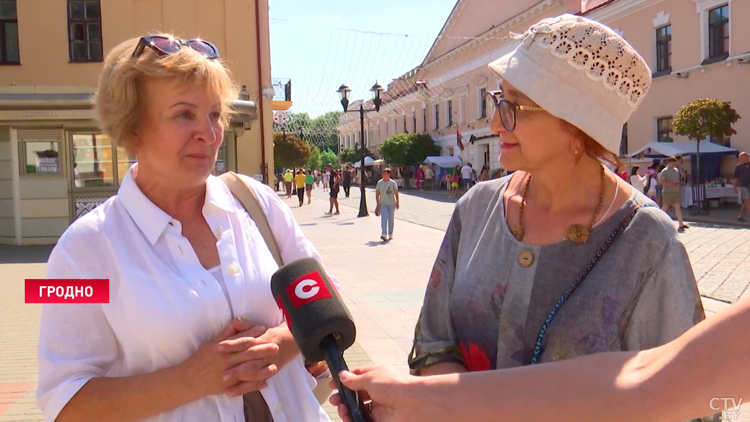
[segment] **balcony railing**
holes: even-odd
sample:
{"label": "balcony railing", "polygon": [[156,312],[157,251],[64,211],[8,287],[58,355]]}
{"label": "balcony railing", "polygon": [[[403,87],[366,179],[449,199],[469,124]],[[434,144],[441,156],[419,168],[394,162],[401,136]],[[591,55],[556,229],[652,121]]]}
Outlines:
{"label": "balcony railing", "polygon": [[292,101],[292,86],[291,79],[287,78],[273,78],[274,96],[273,100],[280,101]]}

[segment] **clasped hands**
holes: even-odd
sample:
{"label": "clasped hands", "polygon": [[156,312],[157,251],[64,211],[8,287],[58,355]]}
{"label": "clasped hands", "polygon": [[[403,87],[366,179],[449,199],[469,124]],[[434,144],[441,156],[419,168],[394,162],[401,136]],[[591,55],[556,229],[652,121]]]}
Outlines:
{"label": "clasped hands", "polygon": [[236,318],[212,340],[204,344],[189,358],[182,364],[188,385],[199,398],[208,395],[225,394],[231,397],[240,396],[250,392],[259,390],[267,386],[267,380],[298,355],[299,351],[286,323],[273,328],[268,328],[241,318]]}

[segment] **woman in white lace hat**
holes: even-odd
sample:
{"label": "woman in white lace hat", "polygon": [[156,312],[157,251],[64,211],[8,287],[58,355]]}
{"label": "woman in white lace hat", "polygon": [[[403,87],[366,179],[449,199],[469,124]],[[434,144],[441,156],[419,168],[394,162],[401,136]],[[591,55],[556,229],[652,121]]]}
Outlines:
{"label": "woman in white lace hat", "polygon": [[511,176],[477,185],[458,202],[429,281],[409,363],[414,374],[427,375],[508,368],[561,360],[608,351],[649,349],[671,341],[705,318],[694,276],[684,245],[679,241],[674,223],[643,194],[605,168],[603,162],[621,165],[615,152],[619,150],[622,128],[648,92],[652,73],[642,57],[622,38],[606,26],[583,17],[564,15],[541,21],[520,36],[518,49],[488,65],[502,80],[502,90],[489,93],[497,106],[490,127],[500,137],[501,167],[514,172]]}

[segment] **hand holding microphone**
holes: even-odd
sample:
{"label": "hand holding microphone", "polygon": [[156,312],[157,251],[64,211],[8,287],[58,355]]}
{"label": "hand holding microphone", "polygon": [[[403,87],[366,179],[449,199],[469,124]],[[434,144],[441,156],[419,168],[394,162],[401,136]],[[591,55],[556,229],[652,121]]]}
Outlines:
{"label": "hand holding microphone", "polygon": [[326,360],[343,402],[353,422],[367,422],[372,420],[367,409],[358,394],[342,385],[338,375],[342,371],[349,371],[342,353],[355,342],[356,330],[352,318],[338,293],[320,264],[314,258],[305,258],[285,265],[273,274],[271,282],[272,293],[284,315],[288,326],[304,358],[313,362]]}

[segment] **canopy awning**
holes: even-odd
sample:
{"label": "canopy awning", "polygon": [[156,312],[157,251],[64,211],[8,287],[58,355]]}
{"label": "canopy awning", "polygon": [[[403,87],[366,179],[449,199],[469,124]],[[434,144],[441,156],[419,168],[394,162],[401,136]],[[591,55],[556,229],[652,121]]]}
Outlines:
{"label": "canopy awning", "polygon": [[459,157],[455,156],[427,156],[425,159],[424,164],[435,164],[441,167],[446,168],[452,168],[458,165],[463,165],[462,161]]}
{"label": "canopy awning", "polygon": [[[650,158],[663,158],[671,156],[690,155],[695,155],[697,152],[697,142],[691,141],[683,141],[679,142],[650,142],[642,148],[630,154],[625,157],[635,157],[641,154],[645,157]],[[700,155],[730,156],[738,154],[738,150],[713,143],[707,140],[700,142]]]}
{"label": "canopy awning", "polygon": [[[365,166],[371,166],[374,164],[375,160],[370,156],[366,156],[365,159]],[[359,168],[361,165],[362,161],[360,159],[353,164],[354,167]]]}

